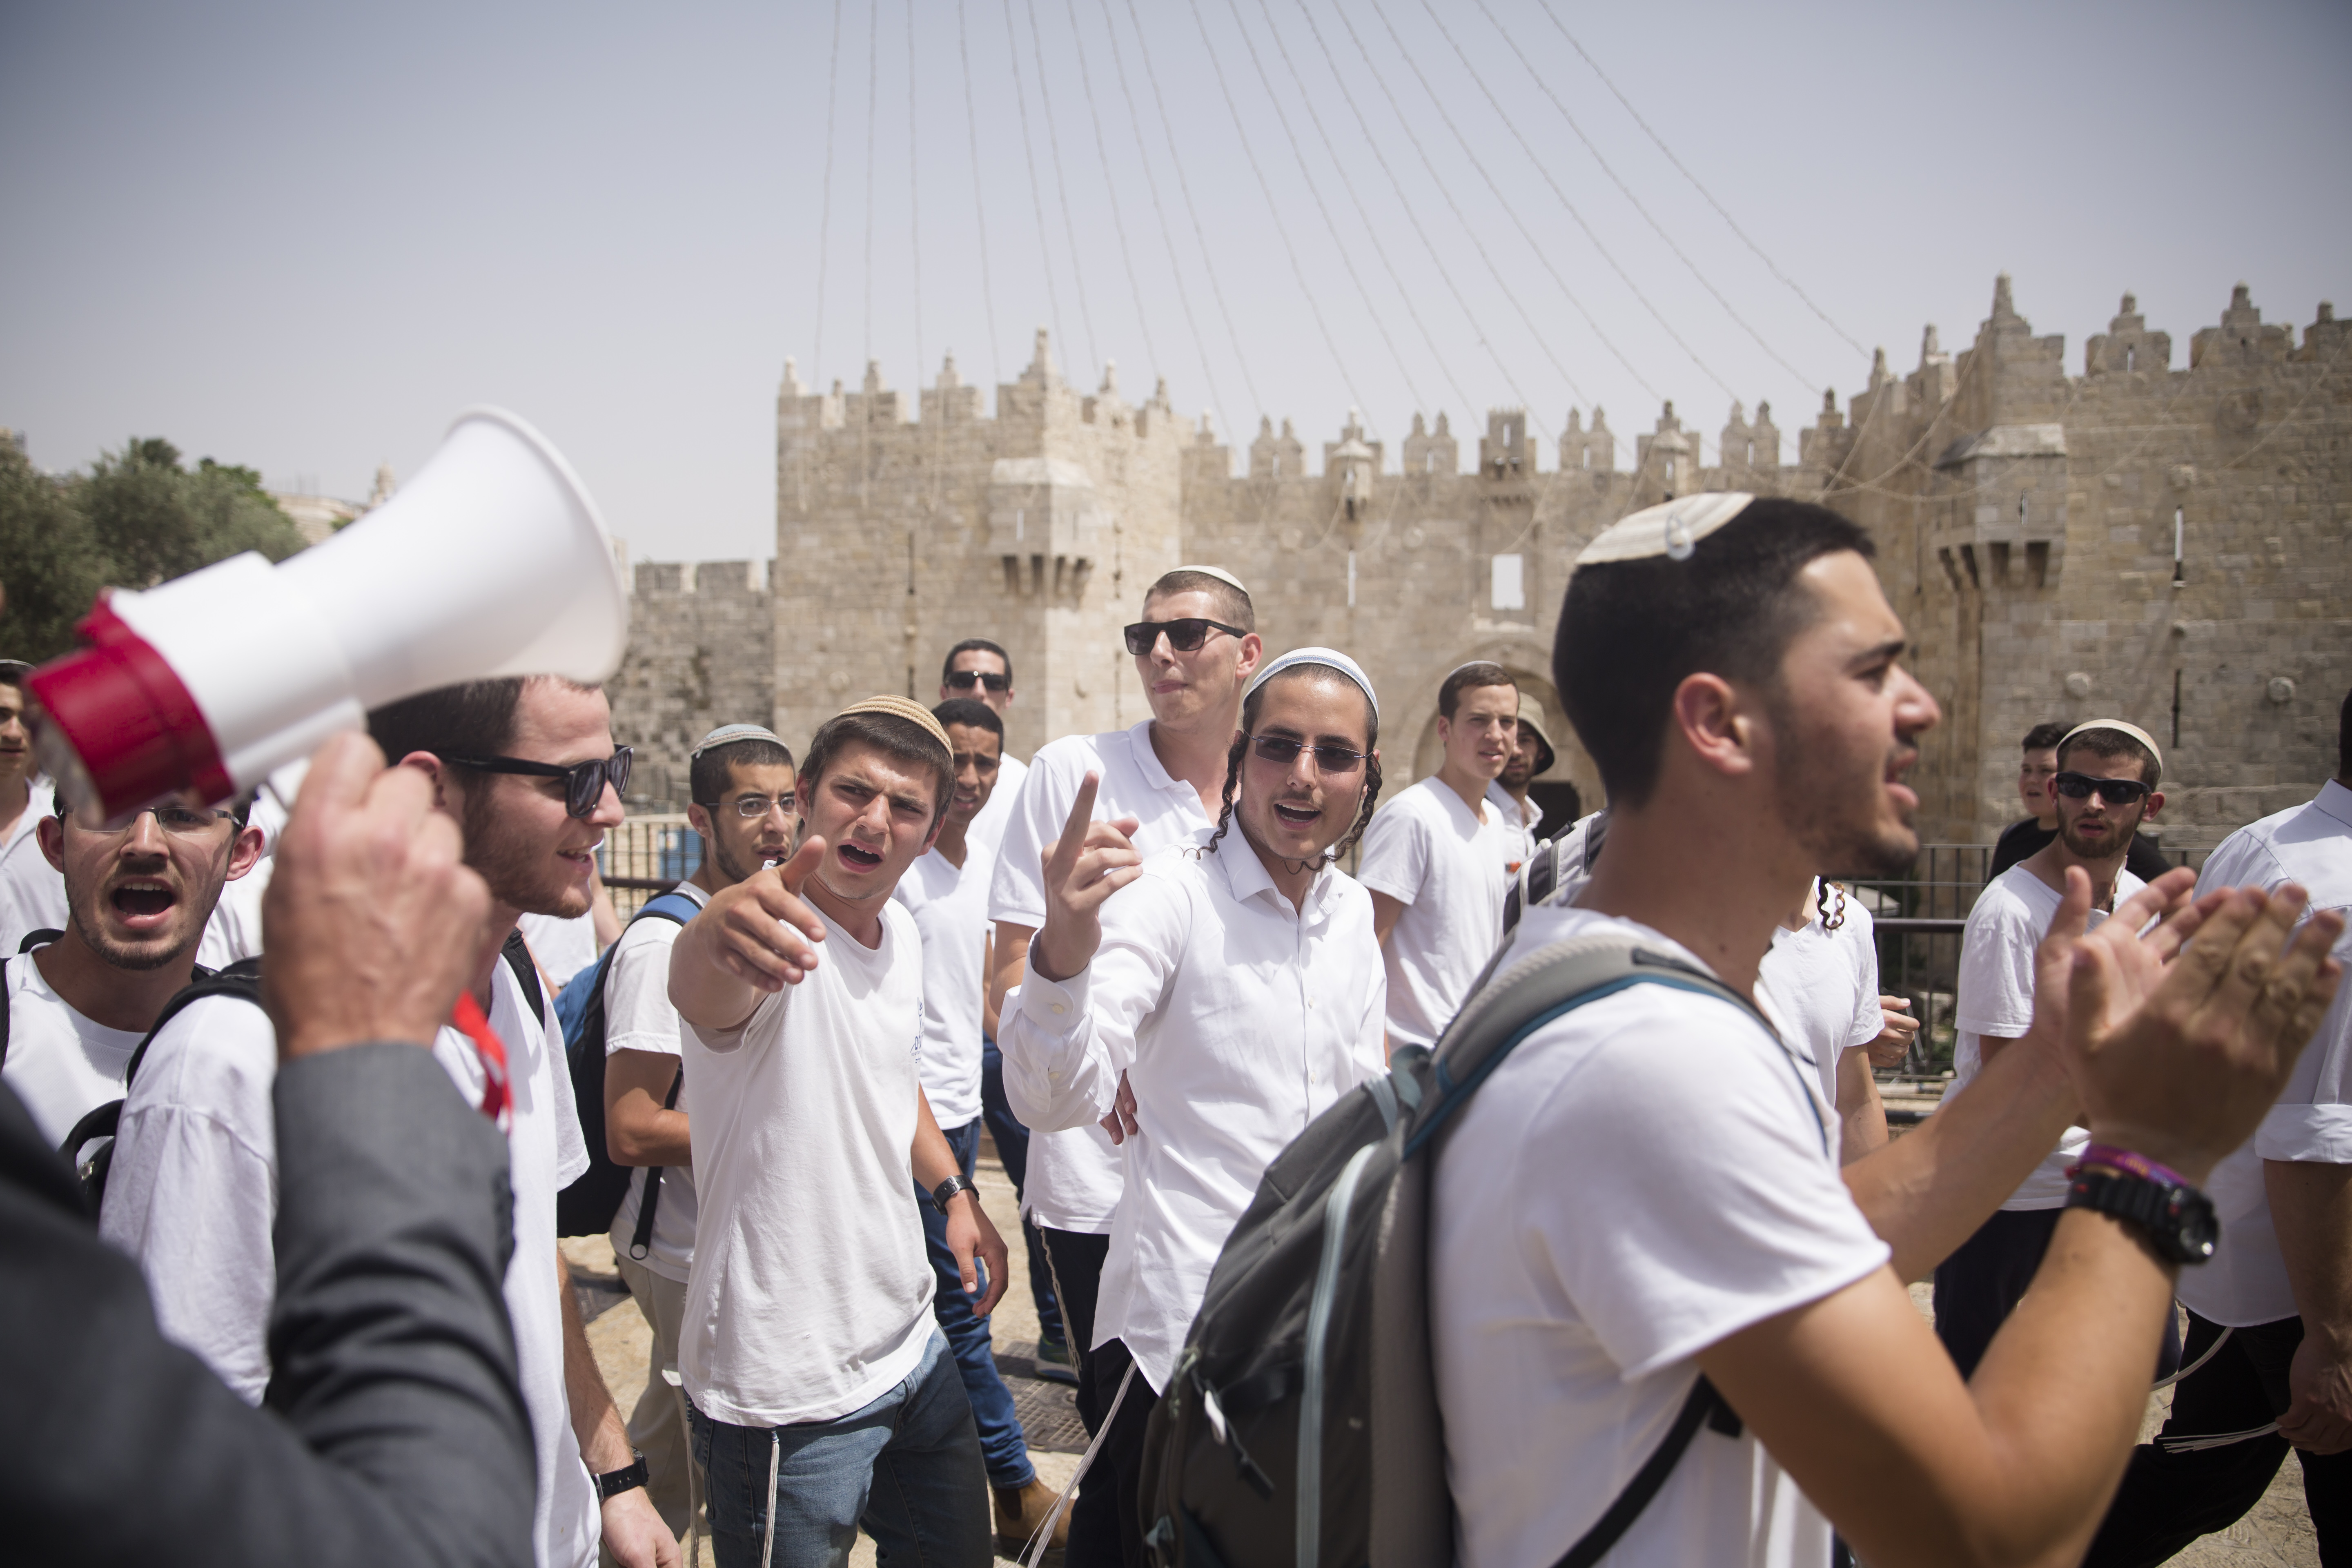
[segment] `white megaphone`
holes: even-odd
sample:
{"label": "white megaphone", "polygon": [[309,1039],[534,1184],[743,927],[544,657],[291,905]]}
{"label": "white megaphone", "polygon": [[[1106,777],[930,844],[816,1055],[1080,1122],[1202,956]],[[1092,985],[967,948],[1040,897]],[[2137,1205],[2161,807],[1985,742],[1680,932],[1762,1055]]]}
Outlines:
{"label": "white megaphone", "polygon": [[394,499],[327,541],[276,565],[248,552],[147,591],[106,590],[77,629],[86,646],[32,671],[26,681],[43,711],[36,752],[68,803],[111,820],[170,795],[215,802],[254,786],[279,765],[310,752],[333,732],[362,727],[368,709],[439,687],[485,678],[542,674],[601,683],[619,666],[627,636],[627,595],[601,517],[569,464],[535,429],[506,411],[478,406],[460,413],[441,447]]}

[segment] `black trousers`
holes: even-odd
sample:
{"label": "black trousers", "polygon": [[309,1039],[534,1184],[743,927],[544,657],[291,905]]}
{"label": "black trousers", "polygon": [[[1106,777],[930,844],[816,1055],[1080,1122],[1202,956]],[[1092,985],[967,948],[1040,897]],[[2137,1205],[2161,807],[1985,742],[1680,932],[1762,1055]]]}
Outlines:
{"label": "black trousers", "polygon": [[1066,1555],[1066,1568],[1150,1568],[1142,1533],[1143,1460],[1149,1420],[1159,1398],[1138,1368],[1121,1400],[1117,1393],[1133,1361],[1123,1341],[1113,1339],[1096,1350],[1091,1357],[1106,1407],[1115,1400],[1118,1406],[1092,1467],[1082,1484],[1081,1501],[1087,1492],[1099,1489],[1115,1504],[1108,1518],[1089,1521],[1082,1537],[1080,1522],[1075,1517]]}
{"label": "black trousers", "polygon": [[[2290,1447],[2285,1439],[2274,1433],[2226,1447],[2173,1453],[2149,1443],[2135,1449],[2122,1485],[2084,1561],[2084,1568],[2115,1568],[2163,1563],[2200,1537],[2226,1528],[2245,1514],[2268,1489]],[[2298,1317],[2235,1331],[2213,1360],[2175,1386],[2173,1406],[2160,1437],[2179,1437],[2249,1430],[2273,1421],[2288,1407],[2288,1370],[2304,1329]],[[2352,1451],[2326,1456],[2297,1452],[2323,1568],[2352,1568]],[[2191,1312],[2184,1355],[2192,1362],[2220,1337],[2221,1328]]]}
{"label": "black trousers", "polygon": [[[1994,1337],[2025,1292],[2041,1263],[2063,1209],[1997,1211],[1934,1271],[1935,1331],[1964,1379],[1971,1377]],[[2155,1377],[2167,1376],[2182,1363],[2178,1325],[2168,1314]]]}
{"label": "black trousers", "polygon": [[[1075,1405],[1090,1437],[1098,1432],[1117,1388],[1118,1372],[1103,1382],[1098,1363],[1100,1353],[1090,1349],[1094,1335],[1100,1275],[1108,1252],[1109,1237],[1040,1227],[1078,1378]],[[1108,1453],[1101,1453],[1083,1480],[1071,1512],[1071,1528],[1066,1560],[1069,1568],[1121,1563],[1121,1516],[1117,1481],[1110,1470]],[[1137,1537],[1137,1551],[1140,1551],[1139,1532],[1129,1514],[1125,1532]],[[1118,1373],[1125,1372],[1123,1349]]]}

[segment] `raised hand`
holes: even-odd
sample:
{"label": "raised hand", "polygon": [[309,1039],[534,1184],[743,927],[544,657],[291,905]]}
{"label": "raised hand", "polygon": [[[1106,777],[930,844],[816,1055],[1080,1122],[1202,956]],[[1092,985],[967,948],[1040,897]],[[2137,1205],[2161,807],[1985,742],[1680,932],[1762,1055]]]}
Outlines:
{"label": "raised hand", "polygon": [[1129,837],[1140,824],[1135,817],[1096,823],[1091,816],[1098,790],[1099,775],[1091,772],[1085,775],[1060,839],[1043,858],[1046,919],[1035,942],[1037,966],[1044,978],[1058,982],[1075,976],[1088,965],[1101,941],[1100,909],[1107,898],[1139,876],[1141,857]]}
{"label": "raised hand", "polygon": [[707,955],[729,974],[765,993],[800,983],[819,963],[814,944],[825,939],[824,921],[800,896],[803,887],[823,860],[827,847],[822,836],[811,836],[786,864],[766,868],[714,896],[694,926],[703,928]]}
{"label": "raised hand", "polygon": [[1908,1014],[1912,1004],[1910,998],[1883,994],[1878,998],[1883,1026],[1881,1033],[1865,1046],[1873,1067],[1883,1069],[1895,1068],[1906,1060],[1921,1026],[1921,1021]]}
{"label": "raised hand", "polygon": [[462,863],[462,838],[455,819],[435,809],[431,780],[414,769],[386,769],[382,752],[366,735],[334,736],[319,749],[281,838],[275,872],[263,902],[267,964],[263,994],[286,1059],[373,1040],[431,1044],[474,971],[484,941],[489,900],[485,882]]}
{"label": "raised hand", "polygon": [[[2145,967],[2148,942],[2126,936],[2103,941],[2111,928],[2128,932],[2129,903],[2105,927],[2073,945],[2063,1048],[2095,1139],[2144,1154],[2201,1184],[2213,1164],[2244,1141],[2268,1110],[2334,996],[2342,970],[2327,954],[2345,926],[2342,914],[2325,910],[2294,930],[2308,901],[2303,889],[2288,883],[2272,892],[2247,887],[2211,894],[2193,907],[2195,934],[2150,987]],[[2077,870],[2069,869],[2069,905],[2075,903]]]}

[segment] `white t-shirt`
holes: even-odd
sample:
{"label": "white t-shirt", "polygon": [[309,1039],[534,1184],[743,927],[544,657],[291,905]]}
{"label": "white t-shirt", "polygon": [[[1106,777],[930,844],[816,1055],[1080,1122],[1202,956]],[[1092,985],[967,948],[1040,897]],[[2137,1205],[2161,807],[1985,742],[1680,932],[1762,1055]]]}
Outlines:
{"label": "white t-shirt", "polygon": [[223,995],[193,1002],[172,1018],[152,1043],[124,1100],[100,1224],[101,1237],[139,1260],[163,1334],[198,1355],[247,1404],[259,1405],[272,1373],[266,1338],[276,1281],[273,1234],[278,1198],[272,1090],[278,1059],[274,1028],[260,1006]]}
{"label": "white t-shirt", "polygon": [[701,1209],[677,1353],[686,1392],[706,1415],[733,1425],[767,1426],[835,1419],[868,1404],[918,1365],[932,1335],[934,1284],[916,1203],[910,1152],[918,1121],[922,969],[914,921],[903,907],[884,901],[881,943],[868,950],[828,916],[817,969],[762,1001],[740,1028],[718,1033],[685,1024],[687,1084],[697,1108],[689,1123]]}
{"label": "white t-shirt", "polygon": [[219,969],[237,961],[260,955],[263,951],[263,901],[274,870],[274,855],[263,854],[244,877],[226,882],[199,943],[196,962],[208,968]]}
{"label": "white t-shirt", "polygon": [[1450,1023],[1500,942],[1503,908],[1509,880],[1503,868],[1510,858],[1504,813],[1489,806],[1482,823],[1451,786],[1435,774],[1407,789],[1376,813],[1364,836],[1358,878],[1367,888],[1406,904],[1385,944],[1390,1048],[1408,1044],[1432,1045]]}
{"label": "white t-shirt", "polygon": [[54,812],[54,791],[47,777],[37,774],[28,781],[28,803],[0,847],[0,958],[16,955],[25,936],[35,930],[65,930],[69,915],[61,873],[47,861],[39,846],[36,824]]}
{"label": "white t-shirt", "polygon": [[1522,806],[1497,780],[1489,784],[1486,799],[1491,812],[1499,813],[1503,820],[1503,836],[1507,847],[1506,875],[1515,875],[1542,837],[1538,828],[1544,815],[1542,807],[1530,796]]}
{"label": "white t-shirt", "polygon": [[[2028,1033],[2033,1019],[2036,948],[2062,905],[2063,896],[2021,864],[2011,868],[1985,887],[1971,910],[1964,932],[1956,986],[1954,1079],[1944,1103],[1964,1091],[1982,1068],[1981,1036],[2015,1039]],[[2070,1182],[2065,1173],[2089,1142],[2088,1130],[2079,1125],[2068,1127],[2054,1150],[2000,1207],[2013,1212],[2063,1207]],[[2145,883],[2126,870],[2119,870],[2114,892],[2116,903],[2139,890]],[[2095,929],[2107,916],[2094,908],[2085,929]]]}
{"label": "white t-shirt", "polygon": [[923,1035],[919,1072],[934,1115],[942,1129],[959,1128],[981,1117],[986,946],[992,928],[985,911],[995,857],[995,845],[974,842],[968,829],[965,865],[959,869],[934,847],[919,857],[900,879],[891,897],[911,913],[920,939],[923,959]]}
{"label": "white t-shirt", "polygon": [[517,921],[539,966],[551,981],[552,989],[560,989],[595,963],[600,955],[593,927],[593,909],[578,916],[566,918],[525,913]]}
{"label": "white t-shirt", "polygon": [[[616,942],[604,981],[606,1054],[631,1049],[683,1058],[680,1021],[667,996],[669,958],[682,925],[656,917],[633,920]],[[698,1207],[692,1168],[688,1166],[663,1169],[647,1258],[636,1260],[660,1277],[683,1284],[690,1274]],[[641,1167],[635,1172],[607,1235],[617,1254],[629,1256],[648,1172]],[[706,907],[710,895],[688,880],[674,890]],[[689,1108],[683,1084],[674,1109],[683,1112]]]}
{"label": "white t-shirt", "polygon": [[999,773],[989,800],[967,828],[967,842],[986,845],[992,857],[1000,847],[1010,822],[1020,790],[1029,770],[1028,763],[1007,753],[1001,758]]}
{"label": "white t-shirt", "polygon": [[[1192,785],[1168,773],[1150,743],[1151,720],[1121,731],[1064,737],[1036,753],[1010,813],[991,886],[988,919],[1040,929],[1044,921],[1043,853],[1059,839],[1087,771],[1100,773],[1094,819],[1138,818],[1132,843],[1145,858],[1213,826]],[[1025,1210],[1042,1226],[1076,1233],[1109,1235],[1124,1184],[1122,1155],[1099,1126],[1091,1125],[1032,1136],[1024,1193]]]}
{"label": "white t-shirt", "polygon": [[0,1077],[20,1097],[46,1142],[55,1148],[90,1110],[122,1097],[124,1072],[144,1032],[105,1027],[80,1014],[52,989],[31,954],[5,954],[9,1022],[7,1050]]}
{"label": "white t-shirt", "polygon": [[[1840,1180],[1830,1115],[1809,1068],[1731,1004],[1660,984],[1637,984],[1567,1014],[1522,1042],[1465,1107],[1438,1154],[1430,1221],[1433,1347],[1461,1561],[1468,1568],[1551,1563],[1591,1528],[1659,1445],[1696,1381],[1697,1352],[1764,1319],[1831,1295],[1885,1266],[1888,1255]],[[1757,1438],[1752,1425],[1733,1439],[1702,1427],[1660,1491],[1605,1561],[1612,1564],[1815,1566],[1830,1560],[1830,1526]],[[1523,944],[1614,929],[1696,965],[1697,960],[1658,931],[1588,910],[1545,907],[1526,916]]]}
{"label": "white t-shirt", "polygon": [[[2221,1226],[2216,1255],[2202,1267],[2182,1269],[2175,1293],[2198,1314],[2224,1326],[2247,1327],[2298,1315],[2272,1216],[2263,1166],[2264,1161],[2352,1164],[2352,983],[2339,991],[2274,1104],[2248,1142],[2216,1166],[2205,1187]],[[2290,879],[2306,888],[2310,900],[2307,914],[2330,910],[2352,914],[2352,790],[2330,780],[2312,802],[2241,828],[2213,851],[2199,877],[2199,893],[2249,884],[2273,889]],[[2334,956],[2352,970],[2352,928],[2333,949]]]}
{"label": "white t-shirt", "polygon": [[1757,1000],[1791,1047],[1814,1061],[1826,1105],[1836,1106],[1838,1065],[1845,1051],[1865,1046],[1883,1031],[1884,1021],[1878,1001],[1878,969],[1873,919],[1855,899],[1848,897],[1839,929],[1825,928],[1816,897],[1811,920],[1797,931],[1778,927],[1759,967]]}
{"label": "white t-shirt", "polygon": [[[530,1018],[512,970],[502,956],[493,966],[490,1026],[506,1047],[512,1109],[509,1132],[514,1246],[503,1286],[515,1334],[520,1386],[534,1432],[538,1479],[533,1532],[537,1568],[583,1568],[595,1561],[601,1531],[600,1508],[570,1419],[564,1376],[562,1306],[557,1276],[556,1195],[590,1167],[552,1006]],[[470,1037],[446,1026],[436,1037],[433,1051],[470,1106],[482,1103],[485,1073]]]}

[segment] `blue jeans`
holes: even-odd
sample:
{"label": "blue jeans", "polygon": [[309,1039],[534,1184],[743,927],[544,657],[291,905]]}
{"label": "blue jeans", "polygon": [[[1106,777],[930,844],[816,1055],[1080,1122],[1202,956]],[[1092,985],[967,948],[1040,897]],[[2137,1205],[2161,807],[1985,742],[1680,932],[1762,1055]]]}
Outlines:
{"label": "blue jeans", "polygon": [[[994,1040],[983,1037],[982,1079],[983,1118],[1005,1170],[1015,1187],[1017,1200],[1025,1193],[1025,1168],[1029,1131],[1013,1112],[1003,1088],[1001,1053]],[[1032,1297],[1043,1340],[1058,1343],[1068,1342],[1062,1314],[1055,1296],[1042,1238],[1037,1226],[1024,1213],[1022,1224]]]}
{"label": "blue jeans", "polygon": [[[882,1563],[988,1568],[993,1560],[990,1500],[969,1405],[942,1340],[934,1333],[915,1373],[865,1407],[835,1420],[770,1428],[741,1426],[713,1420],[689,1403],[696,1460],[703,1467],[715,1558],[720,1568],[757,1568],[763,1561],[785,1568],[845,1568],[860,1525],[877,1540]],[[772,1507],[772,1552],[762,1557]]]}
{"label": "blue jeans", "polygon": [[[946,1218],[924,1193],[918,1199],[929,1259],[937,1279],[933,1311],[956,1362],[969,1400],[991,1486],[1001,1489],[1026,1487],[1035,1475],[1012,1395],[1003,1384],[993,1359],[990,1320],[973,1314],[973,1298],[963,1290],[959,1265],[946,1240]],[[981,1126],[978,1120],[942,1131],[965,1177],[973,1173]],[[975,1258],[983,1293],[986,1288],[985,1271]]]}

